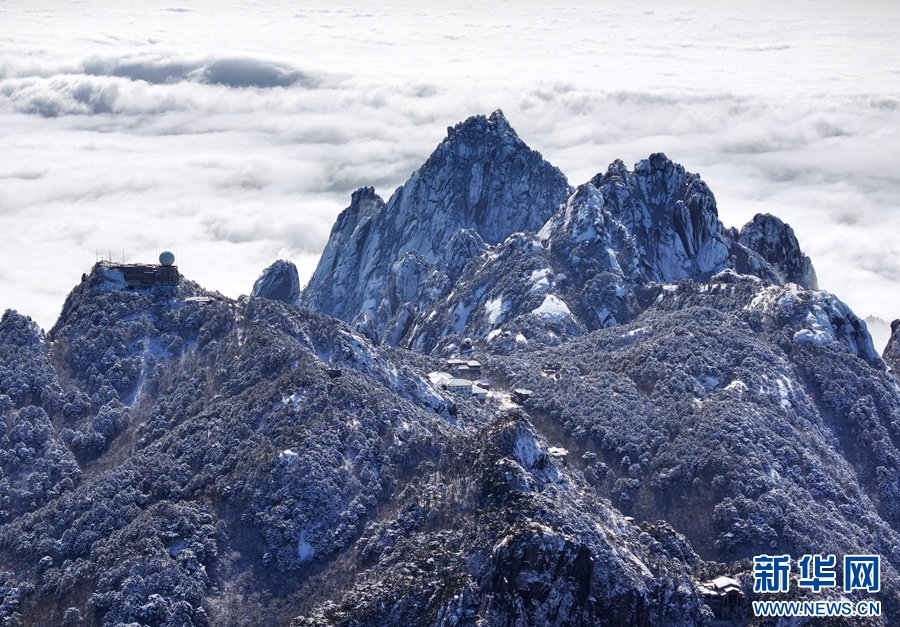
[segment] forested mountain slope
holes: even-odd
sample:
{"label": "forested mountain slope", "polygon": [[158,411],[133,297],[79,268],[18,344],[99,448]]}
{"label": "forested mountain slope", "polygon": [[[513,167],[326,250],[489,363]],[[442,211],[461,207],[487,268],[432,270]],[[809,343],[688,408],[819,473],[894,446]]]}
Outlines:
{"label": "forested mountain slope", "polygon": [[[126,267],[99,262],[72,291],[54,328],[45,334],[27,316],[8,310],[0,327],[0,625],[142,625],[541,626],[716,625],[699,584],[722,574],[739,579],[747,602],[752,599],[754,555],[881,555],[881,592],[790,592],[789,598],[879,600],[884,614],[864,624],[893,625],[900,619],[900,388],[888,365],[897,366],[896,332],[881,359],[863,322],[834,295],[817,290],[816,274],[791,228],[774,216],[759,215],[739,230],[722,225],[713,193],[702,179],[658,153],[628,169],[620,162],[573,190],[559,171],[521,141],[500,111],[455,125],[429,160],[385,204],[371,188],[360,189],[338,219],[316,273],[301,293],[295,266],[280,260],[263,272],[250,297],[228,299],[181,276],[176,285],[128,283]],[[441,386],[441,371],[455,367],[456,389],[478,389],[485,400]],[[746,605],[735,624],[777,624],[752,617]],[[858,618],[833,618],[829,625],[864,625]]]}

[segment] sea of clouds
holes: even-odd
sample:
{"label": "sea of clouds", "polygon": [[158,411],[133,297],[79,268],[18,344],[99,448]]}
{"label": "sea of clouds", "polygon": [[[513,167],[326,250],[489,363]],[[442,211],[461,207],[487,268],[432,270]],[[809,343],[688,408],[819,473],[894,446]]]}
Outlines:
{"label": "sea of clouds", "polygon": [[[772,212],[791,224],[817,270],[821,286],[848,302],[860,316],[900,318],[900,210],[900,5],[890,2],[728,2],[634,3],[443,2],[438,9],[415,3],[194,2],[6,2],[0,7],[0,309],[14,308],[51,327],[68,292],[99,257],[152,262],[161,249],[173,249],[184,275],[231,296],[249,292],[258,273],[277,258],[292,259],[306,278],[314,268],[336,216],[359,186],[373,185],[385,199],[425,160],[453,123],[500,108],[523,139],[579,185],[618,157],[630,165],[659,150],[704,178],[716,195],[724,224],[739,227],[759,212]],[[875,324],[877,348],[886,340],[884,325]]]}

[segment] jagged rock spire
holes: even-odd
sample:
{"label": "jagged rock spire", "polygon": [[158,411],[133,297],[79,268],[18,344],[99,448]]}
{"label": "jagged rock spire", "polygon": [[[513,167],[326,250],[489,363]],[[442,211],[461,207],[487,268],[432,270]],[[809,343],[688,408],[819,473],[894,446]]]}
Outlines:
{"label": "jagged rock spire", "polygon": [[759,254],[771,267],[780,283],[796,283],[808,289],[818,289],[817,276],[810,260],[801,250],[793,229],[778,218],[769,214],[756,214],[753,219],[741,229],[738,240],[740,244]]}
{"label": "jagged rock spire", "polygon": [[521,141],[499,110],[488,116],[474,116],[448,130],[448,135],[427,160],[385,204],[370,187],[354,192],[350,206],[339,216],[319,264],[300,301],[304,304],[349,322],[365,313],[376,334],[404,335],[398,327],[423,306],[447,294],[469,257],[482,251],[485,243],[495,244],[520,231],[535,231],[549,218],[570,191],[564,175]]}
{"label": "jagged rock spire", "polygon": [[641,310],[634,291],[654,283],[671,284],[682,280],[705,281],[726,269],[753,275],[774,284],[796,283],[807,289],[816,288],[816,274],[789,226],[771,215],[758,215],[740,231],[723,227],[714,195],[702,178],[657,152],[629,169],[619,159],[576,191],[569,188],[562,174],[522,142],[499,110],[488,116],[474,116],[454,126],[422,167],[386,203],[369,187],[354,193],[349,207],[339,216],[317,269],[300,303],[363,327],[369,336],[430,352],[444,338],[459,335],[479,339],[518,317],[536,315],[541,321],[526,327],[556,340],[630,320]]}

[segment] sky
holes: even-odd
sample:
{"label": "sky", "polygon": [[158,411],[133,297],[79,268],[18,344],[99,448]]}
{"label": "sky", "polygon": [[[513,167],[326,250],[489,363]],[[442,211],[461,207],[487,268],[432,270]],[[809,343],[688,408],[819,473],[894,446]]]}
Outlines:
{"label": "sky", "polygon": [[[358,187],[372,185],[385,200],[420,166],[454,123],[501,108],[522,139],[564,172],[573,186],[586,181],[618,157],[630,165],[658,151],[702,176],[716,196],[722,222],[739,228],[759,212],[773,213],[790,224],[817,271],[821,288],[838,295],[861,317],[900,318],[900,4],[888,1],[766,0],[750,3],[701,1],[568,2],[389,2],[94,1],[0,1],[0,310],[15,309],[50,329],[68,293],[100,256],[133,262],[154,262],[161,250],[172,249],[182,274],[230,297],[248,293],[262,270],[280,257],[296,262],[304,283],[312,272],[335,219]],[[879,352],[886,340],[886,326],[872,326]]]}

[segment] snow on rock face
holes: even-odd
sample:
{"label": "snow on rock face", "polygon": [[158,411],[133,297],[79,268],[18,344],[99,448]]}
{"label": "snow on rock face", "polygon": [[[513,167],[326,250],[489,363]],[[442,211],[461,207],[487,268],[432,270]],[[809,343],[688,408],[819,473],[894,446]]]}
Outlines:
{"label": "snow on rock face", "polygon": [[715,198],[705,182],[696,174],[686,172],[683,167],[671,161],[662,153],[657,153],[635,165],[634,172],[628,172],[620,160],[611,164],[605,174],[596,176],[590,183],[602,194],[604,210],[615,220],[623,225],[633,239],[636,249],[641,251],[641,273],[645,280],[666,283],[689,278],[701,278],[725,268],[729,254],[729,244],[718,216]]}
{"label": "snow on rock face", "polygon": [[299,274],[296,267],[291,261],[277,260],[263,272],[253,285],[252,296],[275,300],[291,304],[297,304],[300,294]]}
{"label": "snow on rock face", "polygon": [[535,234],[517,233],[484,255],[472,260],[449,294],[421,313],[407,340],[409,347],[426,352],[441,352],[464,337],[490,341],[493,348],[504,352],[527,346],[554,345],[585,332],[585,326],[573,312],[572,282],[566,274],[555,269],[547,249]]}
{"label": "snow on rock face", "polygon": [[455,280],[460,276],[465,266],[469,261],[485,252],[488,247],[475,229],[464,228],[457,231],[451,236],[446,248],[446,252],[442,260],[442,268],[444,272],[450,279]]}
{"label": "snow on rock face", "polygon": [[895,377],[900,379],[900,319],[891,322],[891,335],[888,343],[883,352],[882,357],[886,363],[891,369]]}
{"label": "snow on rock face", "polygon": [[530,278],[532,284],[529,293],[540,293],[548,290],[551,286],[548,276],[552,273],[548,267],[543,269],[533,271]]}
{"label": "snow on rock face", "polygon": [[[369,314],[362,305],[375,289],[383,289],[386,277],[368,277],[372,270],[371,252],[377,248],[378,238],[372,231],[372,223],[383,211],[385,204],[372,187],[363,187],[352,194],[350,205],[338,216],[314,274],[301,297],[302,304],[345,320],[352,319],[361,313]],[[372,282],[367,291],[362,289],[370,278]]]}
{"label": "snow on rock face", "polygon": [[504,300],[502,296],[499,296],[488,301],[484,306],[488,316],[488,320],[491,325],[495,325],[499,322],[501,322],[509,308],[508,304]]}
{"label": "snow on rock face", "polygon": [[605,174],[599,174],[578,190],[541,230],[541,237],[578,272],[585,284],[598,279],[604,284],[616,283],[616,289],[597,290],[584,301],[587,307],[599,312],[603,308],[593,305],[601,296],[606,309],[621,320],[629,314],[624,302],[616,302],[612,294],[648,282],[671,283],[686,279],[704,281],[727,268],[757,276],[773,283],[795,282],[807,288],[816,288],[815,272],[809,259],[802,253],[792,230],[776,217],[758,214],[739,234],[733,229],[725,229],[719,220],[715,197],[703,180],[658,152],[639,162],[630,173],[621,161],[612,162]]}
{"label": "snow on rock face", "polygon": [[808,289],[817,289],[818,285],[815,271],[809,258],[801,251],[796,237],[792,229],[778,218],[768,214],[757,214],[750,222],[741,229],[738,240],[740,244],[757,253],[777,272],[780,283],[796,283]]}
{"label": "snow on rock face", "polygon": [[747,311],[759,312],[764,323],[777,328],[786,327],[796,329],[792,340],[798,344],[813,344],[837,349],[841,344],[871,364],[876,364],[880,361],[865,323],[852,312],[848,306],[828,292],[804,290],[794,283],[783,286],[771,286],[760,290],[747,307]]}
{"label": "snow on rock face", "polygon": [[499,447],[499,451],[503,456],[497,463],[497,468],[508,488],[520,492],[540,492],[550,484],[564,486],[565,480],[549,451],[546,441],[535,433],[529,425],[518,423],[514,419],[508,424],[503,426],[495,437]]}
{"label": "snow on rock face", "polygon": [[[691,173],[659,152],[636,164],[631,172],[618,160],[588,182],[570,191],[562,174],[519,140],[500,111],[487,118],[478,115],[448,130],[448,136],[425,163],[385,204],[370,188],[359,190],[336,224],[319,265],[300,302],[346,321],[366,317],[370,336],[425,352],[439,351],[465,337],[505,343],[511,351],[519,344],[511,339],[523,333],[535,346],[556,344],[585,332],[627,322],[640,313],[639,292],[650,283],[672,284],[684,280],[705,282],[727,270],[778,284],[794,282],[808,288],[815,288],[815,273],[789,226],[771,216],[759,215],[740,232],[725,228],[719,220],[715,197],[698,174]],[[502,323],[504,334],[493,334]]]}
{"label": "snow on rock face", "polygon": [[105,291],[126,289],[127,285],[122,271],[115,268],[103,268],[102,273],[104,281],[100,289]]}
{"label": "snow on rock face", "polygon": [[350,206],[339,216],[318,267],[301,299],[303,304],[348,321],[365,312],[371,317],[375,332],[381,336],[406,301],[419,311],[446,293],[467,262],[484,250],[485,244],[496,244],[517,231],[537,231],[570,192],[564,175],[521,141],[499,110],[489,117],[475,116],[448,130],[448,135],[424,164],[385,204],[369,187],[354,193]]}
{"label": "snow on rock face", "polygon": [[532,311],[533,314],[551,320],[557,320],[572,315],[568,307],[564,302],[554,295],[551,294],[546,296],[540,306]]}

